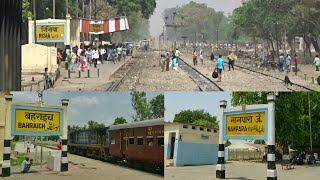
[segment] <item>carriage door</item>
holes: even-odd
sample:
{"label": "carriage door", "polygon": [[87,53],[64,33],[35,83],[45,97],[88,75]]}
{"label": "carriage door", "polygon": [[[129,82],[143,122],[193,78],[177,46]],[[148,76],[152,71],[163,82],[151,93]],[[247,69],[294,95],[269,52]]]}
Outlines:
{"label": "carriage door", "polygon": [[121,130],[120,133],[121,141],[120,150],[123,157],[126,155],[127,145],[128,138],[127,135],[127,131],[125,130]]}

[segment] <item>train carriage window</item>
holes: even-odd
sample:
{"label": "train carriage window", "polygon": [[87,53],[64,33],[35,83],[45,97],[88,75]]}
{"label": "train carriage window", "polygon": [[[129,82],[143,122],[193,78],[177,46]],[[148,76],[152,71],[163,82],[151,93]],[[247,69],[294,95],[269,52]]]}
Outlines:
{"label": "train carriage window", "polygon": [[157,138],[158,142],[158,146],[164,146],[164,137],[162,136],[158,136]]}
{"label": "train carriage window", "polygon": [[111,137],[110,142],[111,144],[115,144],[115,138],[113,137]]}
{"label": "train carriage window", "polygon": [[148,147],[149,146],[153,146],[154,142],[153,137],[151,136],[147,136],[147,140],[146,138],[147,142]]}
{"label": "train carriage window", "polygon": [[137,145],[143,145],[143,138],[144,137],[141,136],[137,137]]}
{"label": "train carriage window", "polygon": [[129,137],[129,144],[135,144],[134,141],[134,137]]}

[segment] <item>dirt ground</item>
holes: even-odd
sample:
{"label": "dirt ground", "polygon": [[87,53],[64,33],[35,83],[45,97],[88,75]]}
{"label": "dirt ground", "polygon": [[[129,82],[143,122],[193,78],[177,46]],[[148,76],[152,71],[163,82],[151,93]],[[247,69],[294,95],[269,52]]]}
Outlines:
{"label": "dirt ground", "polygon": [[[284,84],[284,83],[279,80],[259,74],[245,70],[237,68],[234,70],[229,71],[228,64],[225,64],[225,71],[223,71],[222,82],[216,82],[220,87],[226,91],[290,91]],[[316,90],[320,90],[320,86],[315,84],[311,84],[311,77],[316,75],[308,75],[307,81],[304,80],[304,75],[308,70],[304,69],[308,66],[304,66],[300,68],[304,71],[299,73],[296,77],[292,71],[289,75],[292,82],[305,86],[309,87]],[[195,67],[201,72],[212,79],[211,75],[214,70],[216,63],[209,60],[210,59],[205,59],[203,65],[198,58],[198,65]],[[279,72],[269,71],[260,70],[260,71],[277,77],[284,80],[285,75],[283,72]],[[183,54],[181,57],[188,63],[193,65],[192,59],[191,55]],[[301,88],[294,89],[298,87],[288,87],[301,92]],[[243,65],[237,61],[236,64]]]}
{"label": "dirt ground", "polygon": [[[240,180],[263,180],[267,179],[267,163],[242,162],[235,161],[233,162],[228,162],[226,165],[226,179]],[[215,165],[209,165],[205,166],[196,166],[174,167],[169,167],[165,169],[165,179],[168,180],[212,180],[216,179],[215,177],[216,169]],[[285,170],[281,169],[281,165],[277,165],[277,176],[279,180],[314,180],[319,179],[320,175],[320,165],[319,164],[315,165],[311,165],[295,166],[295,169]]]}
{"label": "dirt ground", "polygon": [[[20,166],[15,166],[11,167],[11,177],[3,178],[0,171],[0,179],[27,180],[57,180],[55,179],[64,180],[86,180],[91,178],[93,180],[151,180],[158,180],[163,179],[163,177],[149,173],[112,164],[101,161],[88,158],[71,154],[68,154],[69,166],[69,171],[65,173],[55,172],[49,170],[46,165],[47,159],[47,155],[49,151],[53,154],[59,154],[61,151],[45,148],[44,146],[43,151],[43,166],[38,165],[36,166],[31,166],[30,173],[24,174],[20,174]],[[15,150],[20,153],[25,153],[26,149],[23,143],[17,143]],[[29,155],[30,158],[35,159],[35,149],[31,145],[31,152]],[[37,158],[37,162],[40,162],[40,148],[41,147],[37,146],[38,151]]]}
{"label": "dirt ground", "polygon": [[163,71],[159,65],[159,61],[160,57],[159,52],[148,52],[143,58],[143,67],[138,77],[133,77],[136,81],[135,86],[130,82],[126,81],[120,86],[119,91],[126,91],[134,89],[138,91],[198,91],[199,89],[198,87],[182,69],[175,70],[171,69],[168,71],[161,72]]}
{"label": "dirt ground", "polygon": [[123,167],[116,165],[96,160],[90,159],[84,157],[68,154],[69,164],[69,172],[63,173],[48,171],[45,167],[41,168],[38,166],[30,168],[31,173],[23,174],[19,173],[19,167],[12,167],[11,172],[12,170],[12,176],[8,178],[2,178],[0,175],[0,179],[39,180],[44,180],[42,179],[51,180],[57,180],[55,179],[64,180],[86,180],[90,179],[95,180],[147,180],[158,180],[163,179],[163,177],[140,171]]}

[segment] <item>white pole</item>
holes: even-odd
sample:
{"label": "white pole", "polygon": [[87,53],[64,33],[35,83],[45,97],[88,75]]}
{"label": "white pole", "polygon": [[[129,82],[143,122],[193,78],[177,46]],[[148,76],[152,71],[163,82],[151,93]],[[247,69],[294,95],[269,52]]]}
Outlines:
{"label": "white pole", "polygon": [[274,93],[271,93],[267,95],[268,105],[268,152],[267,159],[268,163],[267,170],[267,180],[277,180],[277,172],[275,162],[275,101],[275,97]]}
{"label": "white pole", "polygon": [[220,102],[220,111],[221,113],[219,117],[219,140],[218,157],[218,161],[216,167],[216,178],[221,179],[225,179],[225,167],[224,150],[225,149],[224,146],[225,146],[224,143],[223,134],[224,128],[223,130],[223,125],[224,115],[223,117],[224,109],[225,109],[227,105],[227,101],[223,100],[221,101]]}
{"label": "white pole", "polygon": [[55,7],[56,3],[55,0],[53,0],[53,19],[55,19]]}

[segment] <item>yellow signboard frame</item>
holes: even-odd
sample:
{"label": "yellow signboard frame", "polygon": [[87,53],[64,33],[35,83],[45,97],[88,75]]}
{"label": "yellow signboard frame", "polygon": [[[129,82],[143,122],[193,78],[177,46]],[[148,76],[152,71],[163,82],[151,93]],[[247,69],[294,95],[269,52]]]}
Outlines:
{"label": "yellow signboard frame", "polygon": [[224,112],[223,119],[224,120],[223,127],[224,131],[223,133],[224,139],[235,140],[263,140],[267,139],[268,133],[268,127],[267,129],[268,121],[268,108],[259,108],[261,109],[248,110],[238,111]]}
{"label": "yellow signboard frame", "polygon": [[90,24],[89,27],[89,32],[96,33],[104,32],[104,24]]}
{"label": "yellow signboard frame", "polygon": [[[49,23],[43,24],[45,23],[38,23],[40,24],[36,24],[36,30],[37,42],[66,42],[66,36],[67,28],[66,23]],[[34,41],[34,25],[32,29],[33,33],[33,43]]]}
{"label": "yellow signboard frame", "polygon": [[12,121],[11,128],[11,135],[26,135],[35,136],[39,135],[44,136],[49,136],[54,135],[61,136],[63,133],[63,108],[46,108],[29,106],[13,105],[11,112]]}

